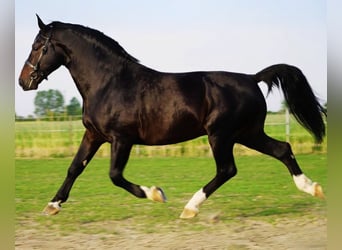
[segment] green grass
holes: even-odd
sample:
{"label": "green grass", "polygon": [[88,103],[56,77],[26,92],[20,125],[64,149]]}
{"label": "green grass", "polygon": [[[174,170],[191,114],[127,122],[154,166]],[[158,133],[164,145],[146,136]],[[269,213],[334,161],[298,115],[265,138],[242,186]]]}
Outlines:
{"label": "green grass", "polygon": [[[211,214],[220,213],[220,223],[234,223],[246,218],[260,220],[265,220],[271,222],[281,217],[293,217],[325,215],[326,209],[326,202],[310,196],[297,190],[285,167],[279,162],[266,156],[242,156],[235,159],[238,167],[238,175],[215,192],[201,207],[199,216],[191,220],[182,220],[178,218],[184,206],[191,196],[211,179],[215,173],[214,159],[205,157],[199,158],[140,158],[134,157],[129,160],[125,173],[127,179],[138,184],[149,186],[156,185],[163,188],[168,198],[168,203],[158,203],[143,199],[138,199],[124,190],[114,186],[108,177],[109,165],[109,159],[103,158],[95,158],[77,180],[72,190],[68,201],[64,203],[62,211],[57,216],[44,216],[40,213],[49,200],[53,197],[63,181],[71,159],[16,159],[16,229],[35,227],[44,230],[57,230],[64,235],[76,231],[87,233],[117,233],[116,227],[133,227],[148,233],[157,231],[170,230],[207,230],[211,225],[208,220]],[[327,160],[325,154],[297,155],[298,161],[307,176],[321,183],[327,194]]]}

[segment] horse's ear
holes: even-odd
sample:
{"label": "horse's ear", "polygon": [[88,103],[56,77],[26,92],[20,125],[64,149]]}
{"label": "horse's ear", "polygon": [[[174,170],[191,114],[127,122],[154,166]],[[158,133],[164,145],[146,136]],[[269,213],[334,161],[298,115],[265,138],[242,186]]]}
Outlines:
{"label": "horse's ear", "polygon": [[46,26],[43,22],[38,15],[37,13],[36,15],[37,19],[39,28],[41,29],[39,30],[43,30],[47,27]]}

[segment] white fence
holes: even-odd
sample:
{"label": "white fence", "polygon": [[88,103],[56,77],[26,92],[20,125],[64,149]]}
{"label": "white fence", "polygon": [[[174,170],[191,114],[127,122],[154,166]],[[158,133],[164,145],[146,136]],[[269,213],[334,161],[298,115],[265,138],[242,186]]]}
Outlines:
{"label": "white fence", "polygon": [[[15,153],[16,157],[44,158],[47,157],[71,157],[75,154],[85,130],[80,119],[76,120],[71,117],[67,119],[62,119],[54,119],[52,120],[44,119],[36,121],[21,121],[16,122],[16,149]],[[307,153],[318,152],[325,153],[327,149],[327,145],[326,141],[321,145],[316,145],[311,135],[304,129],[299,126],[288,113],[283,114],[268,114],[265,126],[265,130],[270,136],[282,141],[286,141],[290,142],[295,153]],[[162,157],[175,156],[179,157],[183,156],[196,157],[211,156],[211,151],[206,136],[186,142],[164,146],[144,146],[138,145],[133,148],[131,155],[138,157],[153,157],[158,156]],[[235,154],[245,155],[256,154],[256,152],[239,145],[234,148]],[[110,156],[109,144],[104,144],[96,155],[106,157]]]}

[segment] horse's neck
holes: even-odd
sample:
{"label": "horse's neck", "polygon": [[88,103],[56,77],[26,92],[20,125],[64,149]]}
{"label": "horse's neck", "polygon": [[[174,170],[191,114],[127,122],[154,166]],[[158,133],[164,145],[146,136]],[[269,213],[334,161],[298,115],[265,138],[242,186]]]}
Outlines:
{"label": "horse's neck", "polygon": [[84,46],[69,46],[70,54],[69,53],[70,60],[66,67],[69,71],[79,91],[83,98],[87,97],[90,92],[94,92],[97,88],[101,87],[101,82],[104,79],[110,77],[105,75],[108,71],[104,65],[111,61],[114,63],[110,66],[114,70],[109,73],[114,75],[118,69],[119,70],[120,65],[115,65],[117,60],[113,55],[106,55],[107,58],[98,59],[95,54],[95,50],[91,48],[91,44]]}
{"label": "horse's neck", "polygon": [[81,95],[84,99],[90,97],[89,94],[95,94],[99,88],[103,88],[105,84],[108,84],[111,78],[112,79],[116,77],[114,76],[120,74],[123,68],[136,67],[135,63],[131,62],[124,62],[125,59],[110,53],[104,54],[105,56],[100,59],[96,58],[95,51],[90,47],[85,46],[86,50],[81,50],[82,46],[74,46],[76,47],[71,49],[70,58],[70,63],[66,66],[70,73]]}

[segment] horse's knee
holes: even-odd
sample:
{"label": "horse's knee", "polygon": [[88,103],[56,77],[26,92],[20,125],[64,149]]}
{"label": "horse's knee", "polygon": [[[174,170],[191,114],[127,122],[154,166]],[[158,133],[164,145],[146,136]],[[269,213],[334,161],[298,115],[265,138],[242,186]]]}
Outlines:
{"label": "horse's knee", "polygon": [[237,168],[234,166],[230,166],[232,167],[220,169],[217,173],[217,176],[225,182],[226,181],[227,181],[233,177],[237,174]]}
{"label": "horse's knee", "polygon": [[67,172],[67,176],[72,178],[73,177],[78,177],[83,171],[85,167],[86,166],[80,165],[71,165],[68,170]]}

